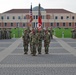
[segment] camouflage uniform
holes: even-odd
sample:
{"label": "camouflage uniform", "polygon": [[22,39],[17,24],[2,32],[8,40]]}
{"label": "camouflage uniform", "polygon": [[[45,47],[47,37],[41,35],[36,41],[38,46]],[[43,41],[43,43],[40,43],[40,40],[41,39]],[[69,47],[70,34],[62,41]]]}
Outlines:
{"label": "camouflage uniform", "polygon": [[2,39],[5,39],[4,33],[4,29],[2,27]]}
{"label": "camouflage uniform", "polygon": [[42,42],[43,37],[42,36],[42,32],[40,31],[38,31],[37,36],[37,42],[38,50],[38,54],[41,54]]}
{"label": "camouflage uniform", "polygon": [[45,53],[48,54],[48,50],[50,42],[50,33],[46,30],[45,29],[44,40],[44,41]]}
{"label": "camouflage uniform", "polygon": [[49,31],[51,39],[53,39],[53,31],[51,27],[48,31]]}
{"label": "camouflage uniform", "polygon": [[72,29],[71,33],[72,31],[72,38],[76,38],[76,28],[75,28],[73,29]]}
{"label": "camouflage uniform", "polygon": [[32,43],[32,30],[29,34],[30,41],[29,39],[30,44],[30,48],[31,54],[33,54]]}
{"label": "camouflage uniform", "polygon": [[24,50],[24,54],[27,54],[28,50],[28,44],[29,42],[27,30],[25,30],[24,33],[23,38],[23,42]]}
{"label": "camouflage uniform", "polygon": [[31,37],[32,43],[32,53],[34,57],[36,54],[36,43],[37,39],[35,30],[33,30],[32,33]]}

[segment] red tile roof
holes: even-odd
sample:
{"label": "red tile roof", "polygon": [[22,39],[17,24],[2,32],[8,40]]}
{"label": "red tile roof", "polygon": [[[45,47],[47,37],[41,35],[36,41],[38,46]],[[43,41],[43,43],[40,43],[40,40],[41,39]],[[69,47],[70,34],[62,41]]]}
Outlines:
{"label": "red tile roof", "polygon": [[68,10],[62,9],[61,9],[45,9],[47,13],[74,13],[69,11]]}
{"label": "red tile roof", "polygon": [[[48,13],[74,13],[69,11],[68,10],[62,9],[46,9],[44,10]],[[29,9],[13,9],[9,10],[3,13],[29,13]]]}
{"label": "red tile roof", "polygon": [[9,10],[3,13],[29,13],[29,9],[13,9]]}

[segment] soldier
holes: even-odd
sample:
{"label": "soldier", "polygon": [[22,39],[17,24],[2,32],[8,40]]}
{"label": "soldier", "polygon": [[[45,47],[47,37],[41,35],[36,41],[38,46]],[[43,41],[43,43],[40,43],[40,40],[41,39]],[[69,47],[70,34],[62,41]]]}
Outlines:
{"label": "soldier", "polygon": [[9,31],[8,35],[9,33],[9,37],[11,40],[11,32],[12,34],[11,29],[10,27],[8,31]]}
{"label": "soldier", "polygon": [[72,29],[71,33],[72,31],[72,38],[76,38],[76,26],[74,29]]}
{"label": "soldier", "polygon": [[33,54],[32,43],[32,29],[29,34],[29,38],[30,48],[31,54]]}
{"label": "soldier", "polygon": [[44,40],[44,44],[45,50],[45,54],[48,54],[48,50],[50,42],[50,34],[47,29],[46,31],[45,29]]}
{"label": "soldier", "polygon": [[2,30],[2,39],[5,39],[4,30],[4,28],[2,28],[1,32]]}
{"label": "soldier", "polygon": [[52,27],[47,31],[49,31],[51,39],[53,39],[53,32]]}
{"label": "soldier", "polygon": [[38,54],[41,54],[42,43],[42,39],[43,39],[41,30],[38,30],[37,37],[37,42],[38,50]]}
{"label": "soldier", "polygon": [[27,29],[25,29],[23,37],[23,42],[24,50],[24,54],[27,54],[28,50],[28,41],[29,39],[28,38]]}
{"label": "soldier", "polygon": [[34,57],[36,54],[36,48],[37,38],[35,30],[33,28],[31,37],[32,43],[32,53]]}

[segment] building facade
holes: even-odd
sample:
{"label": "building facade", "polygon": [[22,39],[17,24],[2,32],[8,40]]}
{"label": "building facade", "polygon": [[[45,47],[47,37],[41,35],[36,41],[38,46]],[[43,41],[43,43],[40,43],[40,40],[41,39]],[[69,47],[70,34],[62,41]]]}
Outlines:
{"label": "building facade", "polygon": [[[45,9],[41,7],[40,10],[41,10],[42,22],[42,27],[51,27],[55,28],[56,27],[67,28],[71,28],[76,27],[76,13],[74,13],[64,9]],[[27,27],[27,26],[29,22],[29,18],[30,20],[29,15],[30,9],[14,9],[10,10],[0,14],[0,28],[14,28],[19,27],[23,28]],[[36,29],[38,22],[38,6],[37,6],[33,8],[32,13],[33,11],[33,16],[32,27],[35,27]]]}

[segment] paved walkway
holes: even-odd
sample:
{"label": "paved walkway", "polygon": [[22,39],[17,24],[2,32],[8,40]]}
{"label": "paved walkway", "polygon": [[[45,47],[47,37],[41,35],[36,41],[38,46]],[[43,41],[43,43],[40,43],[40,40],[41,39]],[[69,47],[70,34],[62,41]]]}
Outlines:
{"label": "paved walkway", "polygon": [[29,50],[27,55],[24,55],[23,49],[23,45],[22,40],[21,38],[17,39],[4,40],[0,40],[0,75],[76,75],[76,39],[66,38],[68,39],[63,38],[59,39],[61,38],[56,38],[55,36],[53,40],[52,38],[49,49],[49,54],[45,54],[44,49],[44,47],[42,47],[42,54],[40,55],[39,56],[37,52],[37,56],[32,56],[30,53],[30,47]]}

